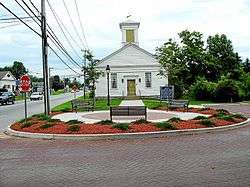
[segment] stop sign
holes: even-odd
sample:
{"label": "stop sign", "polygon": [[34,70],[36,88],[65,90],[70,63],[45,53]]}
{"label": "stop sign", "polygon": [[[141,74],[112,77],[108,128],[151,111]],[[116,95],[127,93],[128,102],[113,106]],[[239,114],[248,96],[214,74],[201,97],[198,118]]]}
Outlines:
{"label": "stop sign", "polygon": [[30,90],[30,77],[27,75],[23,75],[20,79],[20,87],[22,92],[29,92]]}

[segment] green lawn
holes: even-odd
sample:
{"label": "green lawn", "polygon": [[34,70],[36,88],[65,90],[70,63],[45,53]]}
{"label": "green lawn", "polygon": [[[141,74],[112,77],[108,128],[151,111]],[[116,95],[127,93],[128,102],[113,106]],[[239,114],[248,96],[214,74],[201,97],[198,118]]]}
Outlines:
{"label": "green lawn", "polygon": [[59,95],[65,93],[64,90],[65,89],[60,89],[62,90],[54,91],[53,90],[52,95]]}
{"label": "green lawn", "polygon": [[[67,102],[66,102],[57,106],[52,109],[53,112],[63,112],[70,111],[72,110],[71,106],[71,102],[69,101]],[[107,105],[107,99],[100,99],[96,100],[96,103],[95,110],[109,110],[109,107]],[[119,106],[119,104],[120,104],[122,100],[120,99],[111,99],[111,106]],[[77,99],[81,100],[84,100],[83,96],[82,96]]]}
{"label": "green lawn", "polygon": [[155,109],[161,107],[167,106],[167,103],[165,102],[160,102],[160,100],[154,99],[143,99],[143,102],[146,107],[150,109]]}
{"label": "green lawn", "polygon": [[21,93],[20,95],[16,96],[15,97],[16,102],[17,101],[22,100],[24,100],[24,94],[23,97]]}

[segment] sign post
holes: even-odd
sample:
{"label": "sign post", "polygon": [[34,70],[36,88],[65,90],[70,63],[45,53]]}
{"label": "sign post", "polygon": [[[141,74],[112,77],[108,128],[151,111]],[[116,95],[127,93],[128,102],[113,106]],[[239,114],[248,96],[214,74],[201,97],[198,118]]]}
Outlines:
{"label": "sign post", "polygon": [[74,99],[76,99],[76,95],[77,87],[75,84],[72,88],[74,92]]}
{"label": "sign post", "polygon": [[27,123],[27,92],[31,91],[30,90],[30,77],[27,75],[23,75],[20,79],[21,83],[20,84],[20,89],[21,87],[20,91],[23,92],[24,92],[25,96],[25,103],[24,101],[25,105],[25,123]]}

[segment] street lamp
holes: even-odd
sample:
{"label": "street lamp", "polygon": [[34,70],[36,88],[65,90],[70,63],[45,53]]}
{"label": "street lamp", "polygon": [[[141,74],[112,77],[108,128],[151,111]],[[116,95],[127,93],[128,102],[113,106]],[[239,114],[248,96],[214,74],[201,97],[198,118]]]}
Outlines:
{"label": "street lamp", "polygon": [[110,67],[108,64],[106,67],[107,79],[107,83],[108,93],[107,97],[108,101],[107,105],[110,106],[110,99],[109,86],[109,77],[110,71]]}

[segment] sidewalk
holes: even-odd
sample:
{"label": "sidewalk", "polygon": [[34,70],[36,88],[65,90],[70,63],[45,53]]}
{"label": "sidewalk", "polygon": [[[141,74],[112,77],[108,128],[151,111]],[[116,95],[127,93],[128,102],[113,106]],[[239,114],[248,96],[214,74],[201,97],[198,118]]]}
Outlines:
{"label": "sidewalk", "polygon": [[120,104],[119,106],[144,106],[144,104],[142,100],[123,100]]}

